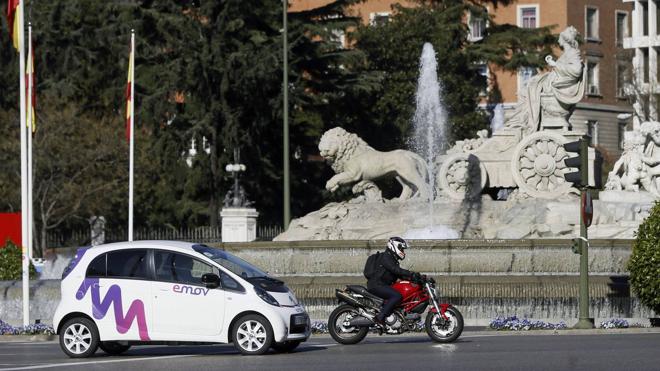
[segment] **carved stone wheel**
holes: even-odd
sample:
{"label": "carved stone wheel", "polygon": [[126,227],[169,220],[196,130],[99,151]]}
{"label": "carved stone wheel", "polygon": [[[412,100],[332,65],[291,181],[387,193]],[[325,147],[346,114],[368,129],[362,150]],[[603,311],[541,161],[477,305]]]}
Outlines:
{"label": "carved stone wheel", "polygon": [[551,199],[570,192],[571,184],[565,181],[564,174],[568,169],[563,162],[568,156],[562,145],[568,141],[565,137],[559,134],[547,131],[540,131],[523,138],[514,151],[511,163],[511,167],[513,178],[520,190],[533,197]]}
{"label": "carved stone wheel", "polygon": [[472,198],[478,196],[486,185],[487,175],[486,169],[475,155],[466,153],[459,153],[450,156],[445,159],[441,166],[436,179],[440,192],[454,199]]}

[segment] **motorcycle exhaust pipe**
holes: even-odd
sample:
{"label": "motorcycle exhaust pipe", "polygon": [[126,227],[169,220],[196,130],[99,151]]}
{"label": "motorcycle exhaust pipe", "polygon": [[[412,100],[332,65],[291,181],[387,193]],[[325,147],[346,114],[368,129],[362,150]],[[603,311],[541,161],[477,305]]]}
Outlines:
{"label": "motorcycle exhaust pipe", "polygon": [[374,323],[373,321],[365,317],[360,316],[355,318],[354,318],[349,321],[350,326],[359,327],[369,327],[373,325]]}
{"label": "motorcycle exhaust pipe", "polygon": [[347,294],[343,291],[337,289],[336,292],[336,297],[340,300],[345,302],[348,304],[358,307],[364,307],[364,305],[351,296]]}

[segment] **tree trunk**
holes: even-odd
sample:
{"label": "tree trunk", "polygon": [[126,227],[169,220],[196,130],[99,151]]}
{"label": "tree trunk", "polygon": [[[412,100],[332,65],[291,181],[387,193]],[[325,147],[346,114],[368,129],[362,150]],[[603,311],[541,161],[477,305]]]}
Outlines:
{"label": "tree trunk", "polygon": [[211,196],[209,202],[210,224],[213,227],[219,227],[219,211],[218,199],[220,198],[218,194],[218,186],[219,181],[218,176],[219,171],[218,170],[217,145],[217,129],[213,129],[211,133],[211,155],[210,153],[211,167],[212,180],[211,189]]}

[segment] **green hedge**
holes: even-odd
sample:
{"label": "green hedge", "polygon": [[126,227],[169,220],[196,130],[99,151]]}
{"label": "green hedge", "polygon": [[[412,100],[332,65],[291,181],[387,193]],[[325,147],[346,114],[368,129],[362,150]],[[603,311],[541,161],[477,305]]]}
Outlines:
{"label": "green hedge", "polygon": [[[22,253],[21,249],[10,241],[7,241],[4,247],[0,249],[0,280],[18,280],[22,279],[22,268],[21,261]],[[30,277],[31,279],[36,277],[36,272],[34,267],[30,262]]]}
{"label": "green hedge", "polygon": [[628,263],[628,268],[630,272],[630,284],[633,290],[643,304],[653,309],[656,313],[660,314],[660,202],[656,202],[650,213],[650,214],[642,223],[638,229],[636,239],[633,244],[633,251],[630,259]]}

